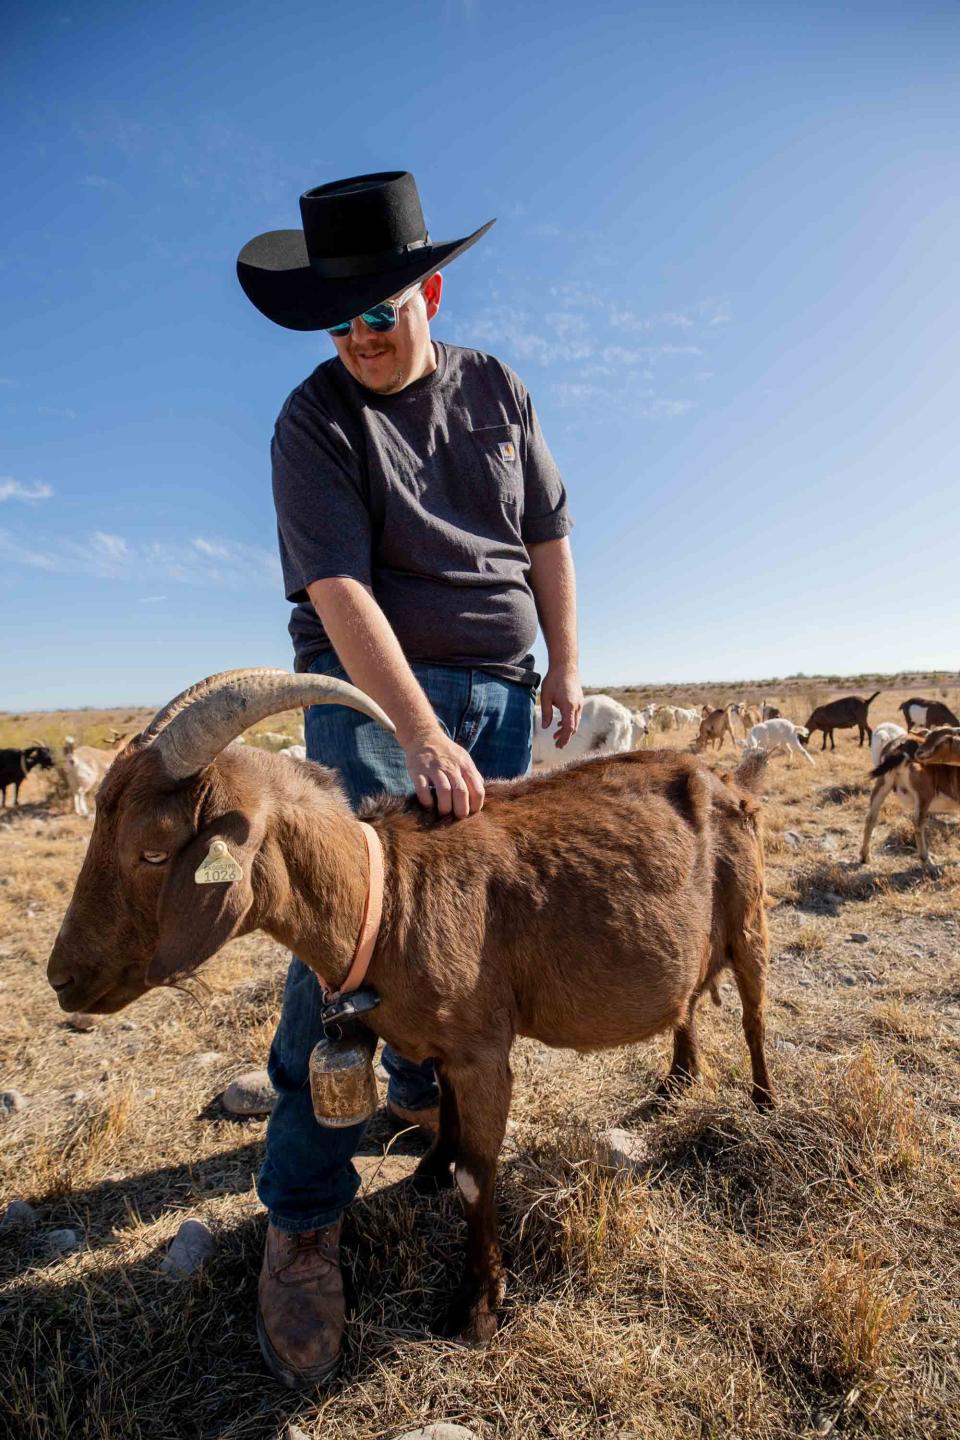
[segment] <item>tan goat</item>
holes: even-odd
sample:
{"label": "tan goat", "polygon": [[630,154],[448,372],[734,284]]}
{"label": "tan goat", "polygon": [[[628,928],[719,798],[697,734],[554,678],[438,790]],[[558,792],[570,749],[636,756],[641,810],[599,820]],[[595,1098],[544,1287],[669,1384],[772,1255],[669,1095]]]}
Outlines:
{"label": "tan goat", "polygon": [[[458,823],[423,810],[415,800],[383,799],[361,812],[380,836],[386,872],[383,918],[368,976],[382,1003],[368,1017],[369,1028],[411,1060],[434,1058],[441,1092],[439,1137],[416,1169],[416,1186],[450,1185],[452,1164],[468,1221],[465,1271],[445,1329],[478,1341],[491,1337],[504,1287],[494,1208],[494,1180],[511,1097],[510,1049],[517,1034],[582,1051],[640,1041],[669,1028],[675,1037],[669,1085],[688,1081],[700,1070],[693,1015],[699,998],[726,966],[732,967],[742,1002],[756,1104],[773,1100],[764,1054],[764,1008],[768,945],[757,789],[764,761],[751,756],[731,782],[689,754],[661,750],[599,757],[524,780],[489,784],[483,811]],[[48,977],[64,1009],[113,1013],[151,988],[181,981],[232,937],[261,928],[336,986],[348,971],[366,898],[367,864],[363,834],[332,770],[229,744],[238,731],[279,710],[314,703],[347,703],[389,726],[383,713],[355,688],[327,677],[244,670],[212,678],[170,703],[115,762],[102,788],[89,849],[50,959]],[[230,883],[196,884],[194,875],[215,841],[225,842],[241,876]]]}
{"label": "tan goat", "polygon": [[736,712],[744,731],[744,739],[749,738],[750,732],[754,725],[761,723],[761,714],[759,708],[753,705],[741,704],[736,707],[732,707]]}
{"label": "tan goat", "polygon": [[736,741],[731,723],[730,711],[729,707],[711,709],[703,715],[695,745],[696,749],[702,751],[715,741],[718,749],[722,749],[726,735],[729,734],[731,741],[736,749]]}
{"label": "tan goat", "polygon": [[75,813],[82,817],[89,817],[88,796],[96,794],[103,778],[120,751],[131,737],[114,729],[111,733],[108,749],[76,744],[74,737],[67,735],[64,741],[64,770],[73,801]]}
{"label": "tan goat", "polygon": [[960,804],[960,732],[952,727],[942,727],[931,731],[894,738],[883,748],[879,765],[869,773],[876,782],[870,799],[861,848],[861,863],[867,863],[872,832],[884,802],[891,793],[910,814],[913,821],[917,847],[922,863],[926,866],[932,865],[926,838],[926,821],[929,814],[959,811]]}

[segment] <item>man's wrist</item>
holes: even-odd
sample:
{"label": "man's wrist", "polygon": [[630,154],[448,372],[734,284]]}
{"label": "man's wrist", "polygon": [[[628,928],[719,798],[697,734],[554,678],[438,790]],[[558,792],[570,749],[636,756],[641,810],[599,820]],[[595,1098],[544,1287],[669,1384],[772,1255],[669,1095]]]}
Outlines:
{"label": "man's wrist", "polygon": [[444,737],[445,733],[434,715],[429,718],[419,717],[411,719],[405,724],[398,724],[396,730],[396,738],[402,749],[406,751],[424,748]]}

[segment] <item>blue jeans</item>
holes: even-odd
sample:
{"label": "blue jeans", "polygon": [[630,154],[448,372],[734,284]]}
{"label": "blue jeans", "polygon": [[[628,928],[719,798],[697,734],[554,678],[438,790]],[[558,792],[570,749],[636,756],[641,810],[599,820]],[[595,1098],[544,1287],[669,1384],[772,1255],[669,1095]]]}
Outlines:
{"label": "blue jeans", "polygon": [[[275,1226],[292,1233],[330,1225],[353,1198],[361,1181],[352,1160],[363,1136],[363,1125],[337,1130],[321,1126],[314,1120],[308,1080],[309,1055],[321,1036],[320,988],[314,973],[293,956],[288,972],[280,1020],[271,1048],[268,1069],[278,1098],[268,1126],[264,1161],[258,1179],[258,1193]],[[531,688],[467,668],[414,664],[412,668],[445,731],[470,754],[484,779],[510,779],[527,773],[530,767],[535,700]],[[414,794],[401,747],[375,722],[341,705],[312,706],[306,713],[306,745],[309,758],[338,769],[352,805],[376,793]],[[431,1061],[416,1065],[385,1046],[382,1059],[389,1076],[388,1098],[407,1109],[422,1109],[436,1104],[437,1090]],[[347,678],[335,655],[330,651],[311,664],[311,672]]]}

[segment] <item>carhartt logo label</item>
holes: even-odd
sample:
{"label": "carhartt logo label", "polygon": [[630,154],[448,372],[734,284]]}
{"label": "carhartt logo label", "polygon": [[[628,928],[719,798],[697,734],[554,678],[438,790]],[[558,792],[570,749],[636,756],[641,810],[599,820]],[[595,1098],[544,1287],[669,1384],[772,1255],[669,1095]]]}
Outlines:
{"label": "carhartt logo label", "polygon": [[500,442],[498,447],[501,459],[505,461],[512,461],[515,457],[515,448],[513,442]]}

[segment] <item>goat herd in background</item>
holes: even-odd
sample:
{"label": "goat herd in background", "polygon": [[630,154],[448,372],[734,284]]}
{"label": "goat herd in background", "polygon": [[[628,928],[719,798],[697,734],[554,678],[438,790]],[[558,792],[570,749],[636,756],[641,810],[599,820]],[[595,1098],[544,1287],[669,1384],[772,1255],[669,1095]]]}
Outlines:
{"label": "goat herd in background", "polygon": [[[836,748],[834,731],[857,728],[860,747],[866,739],[871,751],[874,787],[870,798],[860,856],[863,863],[868,861],[871,835],[884,802],[892,793],[913,819],[919,856],[926,865],[930,863],[925,827],[928,814],[960,810],[960,720],[944,703],[914,696],[900,705],[906,727],[888,721],[871,729],[867,712],[880,691],[866,698],[851,695],[815,707],[804,726],[783,717],[778,708],[766,702],[695,707],[653,703],[632,710],[608,694],[592,694],[585,699],[579,730],[561,753],[555,749],[552,731],[535,726],[533,754],[535,764],[548,765],[647,747],[655,731],[697,729],[691,748],[696,752],[723,748],[727,737],[734,748],[786,754],[789,764],[796,753],[812,766],[815,762],[807,746],[813,733],[822,732],[821,751]],[[77,816],[90,817],[89,797],[94,796],[114,760],[133,736],[114,730],[105,748],[77,744],[72,736],[64,737],[62,769]],[[13,805],[18,805],[21,784],[32,769],[57,768],[50,746],[38,742],[21,749],[0,749],[0,806],[6,806],[8,788],[13,787]],[[263,730],[251,738],[254,745],[293,760],[306,759],[305,745],[286,734]],[[241,736],[233,744],[247,743]]]}
{"label": "goat herd in background", "polygon": [[[720,707],[705,704],[699,709],[669,704],[651,704],[633,711],[609,695],[592,695],[585,699],[580,727],[562,755],[564,761],[596,754],[630,750],[647,745],[652,729],[669,730],[698,727],[692,750],[722,749],[728,735],[734,749],[765,751],[769,757],[784,752],[791,764],[795,752],[811,765],[816,764],[807,747],[812,733],[822,732],[821,750],[836,750],[835,730],[858,729],[859,745],[870,744],[874,780],[861,848],[861,863],[867,863],[871,835],[884,802],[892,793],[913,819],[918,852],[925,866],[931,864],[926,834],[928,814],[960,810],[960,719],[942,702],[914,697],[900,704],[906,727],[888,721],[872,729],[868,720],[868,710],[880,690],[865,698],[853,694],[816,707],[803,727],[782,716],[779,709],[767,703],[736,702]],[[536,728],[533,761],[544,765],[558,759],[551,732]],[[743,739],[735,735],[734,722],[743,729]]]}

